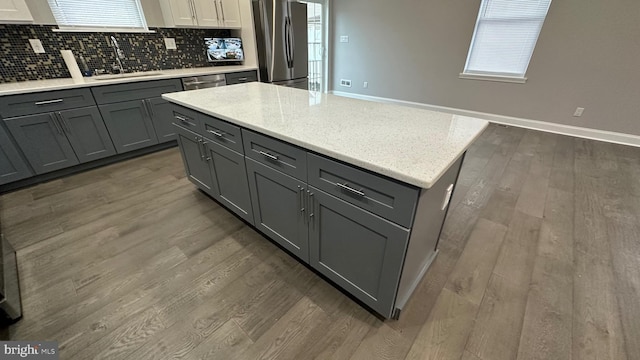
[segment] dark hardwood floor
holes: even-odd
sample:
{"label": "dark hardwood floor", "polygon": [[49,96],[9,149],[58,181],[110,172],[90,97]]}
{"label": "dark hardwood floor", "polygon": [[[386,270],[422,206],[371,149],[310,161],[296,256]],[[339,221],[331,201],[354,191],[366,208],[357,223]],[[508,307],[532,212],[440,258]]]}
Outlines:
{"label": "dark hardwood floor", "polygon": [[445,359],[638,359],[640,349],[640,149],[511,127],[491,125],[468,152],[440,243],[440,253],[398,321],[381,321],[197,190],[184,176],[179,151],[174,148],[0,196],[0,214],[5,234],[17,250],[25,318],[4,332],[7,339],[58,340],[62,359]]}

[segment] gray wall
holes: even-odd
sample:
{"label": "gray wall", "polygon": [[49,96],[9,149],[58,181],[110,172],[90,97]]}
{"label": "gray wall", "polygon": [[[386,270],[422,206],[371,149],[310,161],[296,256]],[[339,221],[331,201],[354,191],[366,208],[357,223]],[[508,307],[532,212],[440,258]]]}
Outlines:
{"label": "gray wall", "polygon": [[[640,3],[636,0],[612,0],[608,1],[562,0],[553,1],[527,72],[528,81],[524,84],[517,84],[461,79],[457,77],[463,69],[481,0],[332,0],[332,65],[331,82],[334,90],[403,100],[583,127],[640,135]],[[582,118],[571,117],[577,106],[586,108]],[[354,87],[348,88],[338,85],[341,78],[351,79]],[[349,35],[350,43],[339,43],[339,35]],[[362,88],[364,80],[369,82],[369,89]]]}

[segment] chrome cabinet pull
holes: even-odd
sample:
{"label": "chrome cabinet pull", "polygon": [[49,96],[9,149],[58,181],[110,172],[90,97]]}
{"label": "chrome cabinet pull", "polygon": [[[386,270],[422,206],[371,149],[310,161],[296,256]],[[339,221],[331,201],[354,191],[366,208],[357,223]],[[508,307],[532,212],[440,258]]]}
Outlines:
{"label": "chrome cabinet pull", "polygon": [[55,113],[49,113],[50,118],[52,122],[53,122],[56,129],[59,135],[63,135],[62,131],[59,124],[58,123],[57,119],[54,114]]}
{"label": "chrome cabinet pull", "polygon": [[219,1],[220,4],[222,16],[222,20],[226,22],[225,17],[224,11],[223,4],[222,0]]}
{"label": "chrome cabinet pull", "polygon": [[241,82],[247,81],[248,79],[247,77],[244,77],[236,79]]}
{"label": "chrome cabinet pull", "polygon": [[220,17],[219,15],[217,2],[214,0],[214,5],[216,12],[216,18],[218,22],[220,21]]}
{"label": "chrome cabinet pull", "polygon": [[205,156],[203,152],[202,146],[203,140],[202,138],[198,138],[198,145],[200,153],[201,159],[202,160],[204,161]]}
{"label": "chrome cabinet pull", "polygon": [[207,130],[207,132],[213,134],[218,137],[224,137],[224,133],[212,130]]}
{"label": "chrome cabinet pull", "polygon": [[64,101],[64,99],[56,99],[54,100],[50,100],[35,102],[35,105],[45,105],[50,104],[59,103]]}
{"label": "chrome cabinet pull", "polygon": [[207,142],[203,140],[202,144],[204,153],[205,155],[204,159],[207,163],[208,162],[211,160],[211,156],[209,156],[209,150],[208,152]]}
{"label": "chrome cabinet pull", "polygon": [[195,4],[190,0],[189,3],[190,10],[192,15],[192,19],[194,19],[195,21],[196,17]]}
{"label": "chrome cabinet pull", "polygon": [[315,221],[314,214],[315,204],[313,196],[315,195],[313,194],[315,193],[307,191],[309,192],[309,222],[311,223],[312,227],[315,227]]}
{"label": "chrome cabinet pull", "polygon": [[145,113],[147,116],[147,117],[151,118],[151,116],[147,107],[147,104],[145,100],[141,100]]}
{"label": "chrome cabinet pull", "polygon": [[154,117],[153,105],[151,104],[151,100],[146,100],[148,106],[148,110],[151,117]]}
{"label": "chrome cabinet pull", "polygon": [[272,160],[277,161],[279,160],[278,156],[273,155],[269,153],[263,151],[259,151],[259,155],[260,154]]}
{"label": "chrome cabinet pull", "polygon": [[71,133],[69,126],[66,120],[62,115],[61,112],[57,112],[56,115],[63,130],[64,131],[68,132],[66,133]]}
{"label": "chrome cabinet pull", "polygon": [[341,184],[343,183],[336,183],[336,187],[337,186],[342,189],[350,192],[354,194],[358,195],[362,197],[365,197],[365,193],[359,190],[357,190],[349,186],[348,185],[347,183]]}
{"label": "chrome cabinet pull", "polygon": [[184,124],[195,127],[196,125],[196,124],[189,121],[185,118],[181,116],[175,115],[174,116],[175,118],[180,121]]}
{"label": "chrome cabinet pull", "polygon": [[298,185],[297,187],[298,189],[298,204],[301,213],[306,223],[305,209],[304,202],[305,204],[304,192],[304,188]]}

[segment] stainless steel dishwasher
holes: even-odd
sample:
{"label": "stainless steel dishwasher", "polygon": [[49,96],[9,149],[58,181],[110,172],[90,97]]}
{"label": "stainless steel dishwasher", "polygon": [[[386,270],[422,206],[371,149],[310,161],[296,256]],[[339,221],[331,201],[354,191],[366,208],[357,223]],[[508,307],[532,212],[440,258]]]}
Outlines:
{"label": "stainless steel dishwasher", "polygon": [[184,90],[193,90],[212,87],[225,86],[226,84],[226,78],[224,74],[217,74],[215,75],[211,75],[197,76],[185,78],[182,79],[182,82]]}

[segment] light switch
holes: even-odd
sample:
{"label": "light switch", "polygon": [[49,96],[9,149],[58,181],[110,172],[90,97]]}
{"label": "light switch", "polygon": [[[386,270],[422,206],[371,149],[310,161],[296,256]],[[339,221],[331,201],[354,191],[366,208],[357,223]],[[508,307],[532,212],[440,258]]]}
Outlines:
{"label": "light switch", "polygon": [[175,38],[164,38],[165,46],[167,50],[176,50],[177,48],[175,40]]}
{"label": "light switch", "polygon": [[44,53],[46,52],[43,46],[41,41],[38,39],[29,39],[30,44],[35,54],[36,53]]}

